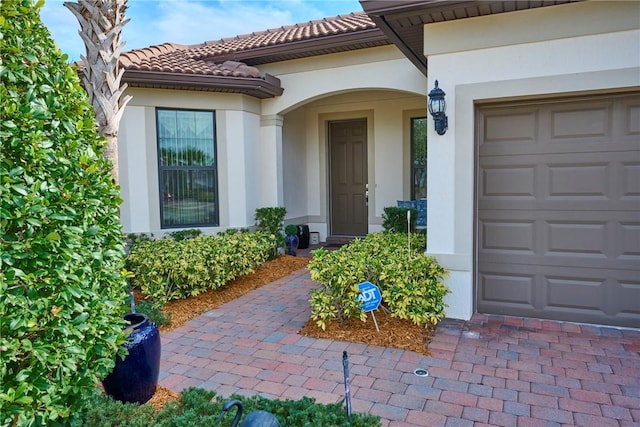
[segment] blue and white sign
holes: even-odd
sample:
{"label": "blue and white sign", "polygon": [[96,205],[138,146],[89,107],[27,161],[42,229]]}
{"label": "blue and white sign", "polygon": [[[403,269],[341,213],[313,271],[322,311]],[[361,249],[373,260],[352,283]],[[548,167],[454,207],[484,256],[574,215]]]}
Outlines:
{"label": "blue and white sign", "polygon": [[378,286],[368,281],[358,284],[359,290],[360,288],[360,293],[357,298],[361,303],[361,307],[363,311],[367,312],[375,310],[378,308],[381,302],[381,295],[380,290]]}

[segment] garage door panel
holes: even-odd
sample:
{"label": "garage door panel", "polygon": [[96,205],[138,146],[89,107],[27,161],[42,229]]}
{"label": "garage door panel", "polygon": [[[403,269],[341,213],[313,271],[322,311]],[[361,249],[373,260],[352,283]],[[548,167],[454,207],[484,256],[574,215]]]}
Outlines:
{"label": "garage door panel", "polygon": [[596,219],[598,212],[574,212],[572,221],[566,220],[566,213],[561,211],[552,212],[544,211],[532,212],[512,211],[508,219],[502,218],[503,212],[493,216],[488,212],[478,225],[478,262],[502,262],[520,264],[565,265],[577,268],[587,267],[610,268],[637,270],[640,265],[640,223],[632,220],[639,216],[632,212],[619,212],[618,216],[622,222]]}
{"label": "garage door panel", "polygon": [[533,299],[533,294],[535,275],[531,274],[527,275],[522,275],[502,273],[499,271],[491,271],[490,267],[487,272],[480,275],[480,279],[483,284],[479,302],[485,304],[507,304],[513,308],[518,305],[521,309],[534,310]]}
{"label": "garage door panel", "polygon": [[638,317],[640,317],[640,280],[636,275],[635,279],[621,280],[617,285],[616,294],[620,295],[619,302],[619,315],[623,317],[628,318],[631,320],[635,320],[635,326],[638,327]]}
{"label": "garage door panel", "polygon": [[640,135],[640,105],[637,100],[620,98],[616,101],[610,98],[603,101],[595,101],[589,105],[582,102],[562,102],[554,104],[504,106],[483,109],[478,121],[480,139],[479,150],[481,156],[488,155],[574,153],[625,151],[637,149],[637,135]]}
{"label": "garage door panel", "polygon": [[[640,315],[640,285],[633,271],[604,270],[584,268],[577,275],[561,266],[541,268],[535,265],[515,265],[515,269],[505,270],[502,263],[488,263],[485,271],[478,276],[481,291],[478,295],[478,310],[482,312],[597,323],[609,323],[635,327],[640,326],[638,319]],[[513,270],[519,271],[514,275]]]}
{"label": "garage door panel", "polygon": [[[567,277],[552,277],[546,276],[545,279],[546,292],[544,294],[546,298],[543,305],[543,309],[552,310],[565,310],[575,313],[579,311],[583,312],[588,311],[593,315],[601,315],[605,314],[602,308],[605,297],[605,283],[606,279],[602,279]],[[575,297],[580,294],[579,298]]]}
{"label": "garage door panel", "polygon": [[637,103],[637,101],[629,100],[631,101],[623,101],[622,106],[623,110],[621,114],[624,120],[623,128],[625,136],[636,136],[640,135],[640,103]]}
{"label": "garage door panel", "polygon": [[486,147],[498,144],[521,144],[528,145],[537,141],[538,137],[536,133],[539,119],[537,114],[538,108],[532,108],[528,109],[524,108],[515,113],[509,113],[509,111],[504,109],[499,109],[491,113],[484,116],[484,121],[483,128],[484,132],[483,145]]}
{"label": "garage door panel", "polygon": [[618,228],[619,238],[617,239],[620,243],[619,247],[618,258],[622,260],[629,260],[640,264],[640,222],[625,222],[618,224]]}
{"label": "garage door panel", "polygon": [[548,198],[585,198],[601,200],[609,200],[611,195],[607,194],[609,190],[608,163],[592,163],[590,164],[552,165],[548,166]]}
{"label": "garage door panel", "polygon": [[624,162],[621,166],[621,174],[623,175],[621,178],[622,183],[621,190],[621,198],[626,201],[637,202],[640,198],[640,162]]}
{"label": "garage door panel", "polygon": [[583,223],[547,222],[545,227],[547,235],[546,241],[545,256],[559,256],[570,255],[582,258],[600,258],[604,259],[608,257],[607,250],[607,237],[607,222],[597,222]]}
{"label": "garage door panel", "polygon": [[550,140],[563,140],[572,139],[579,143],[592,138],[610,138],[612,131],[611,111],[612,107],[611,103],[605,102],[598,105],[593,105],[585,106],[581,104],[571,104],[560,106],[550,108],[551,128]]}
{"label": "garage door panel", "polygon": [[493,251],[499,253],[506,251],[513,253],[528,255],[535,255],[535,222],[531,221],[524,221],[520,222],[514,221],[486,221],[481,224],[483,229],[480,237],[482,240],[481,247],[483,251]]}
{"label": "garage door panel", "polygon": [[511,167],[486,167],[483,172],[482,183],[482,197],[503,197],[518,198],[522,200],[535,200],[535,165],[519,165]]}
{"label": "garage door panel", "polygon": [[640,327],[640,137],[640,94],[597,97],[572,101],[557,100],[535,104],[511,104],[495,107],[483,107],[478,110],[479,166],[477,177],[477,297],[478,311]]}

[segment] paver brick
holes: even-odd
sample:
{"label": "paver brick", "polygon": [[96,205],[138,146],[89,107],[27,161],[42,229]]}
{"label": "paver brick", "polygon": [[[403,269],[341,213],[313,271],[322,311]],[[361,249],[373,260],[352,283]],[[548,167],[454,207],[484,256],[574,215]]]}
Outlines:
{"label": "paver brick", "polygon": [[444,390],[449,390],[453,391],[466,392],[468,389],[469,384],[463,382],[451,380],[443,378],[436,378],[433,385],[434,388],[438,388]]}
{"label": "paver brick", "polygon": [[[631,412],[628,408],[624,408],[619,406],[604,405],[600,405],[601,412],[603,417],[621,420],[633,421],[633,417]],[[636,420],[640,422],[640,419]]]}
{"label": "paver brick", "polygon": [[489,424],[493,425],[498,426],[512,427],[516,425],[517,419],[515,415],[499,412],[491,411],[489,417]]}
{"label": "paver brick", "polygon": [[476,422],[481,422],[486,423],[489,419],[489,410],[483,408],[479,408],[465,407],[462,413],[462,418]]}
{"label": "paver brick", "polygon": [[591,402],[584,401],[561,397],[558,402],[559,408],[563,410],[574,412],[574,413],[578,412],[597,416],[601,416],[602,414],[600,405],[595,404]]}
{"label": "paver brick", "polygon": [[477,405],[478,397],[471,394],[453,391],[445,390],[440,394],[440,400],[444,402],[454,403],[468,407],[474,407]]}
{"label": "paver brick", "polygon": [[574,424],[573,415],[571,412],[558,409],[542,407],[538,406],[532,405],[530,409],[531,409],[531,415],[532,417],[559,423],[564,424]]}
{"label": "paver brick", "polygon": [[603,417],[599,417],[591,415],[579,413],[574,413],[574,421],[576,425],[605,427],[609,426],[614,427],[618,427],[619,425],[618,421],[614,419]]}
{"label": "paver brick", "polygon": [[430,400],[426,402],[424,410],[428,412],[433,412],[441,414],[447,416],[461,417],[462,414],[463,406],[451,403],[433,400]]}
{"label": "paver brick", "polygon": [[426,399],[415,396],[413,396],[398,394],[392,394],[389,400],[389,404],[404,408],[411,410],[421,410],[425,407]]}
{"label": "paver brick", "polygon": [[370,411],[371,414],[376,415],[389,420],[404,420],[408,414],[409,410],[405,408],[381,403],[374,403],[374,404]]}
{"label": "paver brick", "polygon": [[554,396],[563,397],[569,397],[569,390],[565,387],[553,385],[536,383],[531,383],[531,392],[534,393]]}
{"label": "paver brick", "polygon": [[539,394],[524,392],[519,393],[518,401],[525,404],[534,405],[552,409],[558,408],[558,398],[554,396],[548,396]]}
{"label": "paver brick", "polygon": [[447,420],[447,416],[440,414],[432,412],[414,411],[409,411],[406,418],[406,421],[416,426],[433,427],[444,427]]}
{"label": "paver brick", "polygon": [[470,420],[463,419],[455,417],[448,417],[446,423],[445,422],[445,427],[473,427],[474,425],[474,421]]}
{"label": "paver brick", "polygon": [[609,394],[605,393],[591,391],[579,389],[569,389],[569,393],[571,398],[589,402],[604,404],[611,404],[611,398]]}
{"label": "paver brick", "polygon": [[519,416],[527,416],[527,417],[531,415],[530,406],[531,405],[510,401],[505,401],[504,404],[504,409],[503,409],[505,413],[511,414]]}

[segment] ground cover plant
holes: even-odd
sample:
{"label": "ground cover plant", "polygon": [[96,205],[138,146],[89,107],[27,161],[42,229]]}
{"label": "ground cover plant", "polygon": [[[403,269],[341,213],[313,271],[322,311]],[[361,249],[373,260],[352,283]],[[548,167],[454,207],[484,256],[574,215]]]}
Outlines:
{"label": "ground cover plant", "polygon": [[448,273],[434,258],[424,256],[425,235],[416,233],[399,233],[383,232],[370,234],[363,239],[357,239],[335,251],[320,249],[313,252],[313,257],[308,266],[311,279],[323,286],[312,291],[310,301],[312,312],[312,318],[322,330],[333,320],[341,322],[354,318],[366,321],[366,314],[360,307],[358,284],[368,280],[379,287],[382,295],[382,305],[394,317],[409,320],[417,325],[434,325],[445,316],[444,296],[450,292],[443,282]]}
{"label": "ground cover plant", "polygon": [[[149,405],[122,404],[106,396],[96,396],[93,401],[82,409],[82,425],[97,427],[205,427],[217,426],[216,422],[222,410],[222,405],[229,400],[236,399],[242,401],[244,417],[253,410],[265,410],[275,415],[281,425],[289,427],[339,427],[343,426],[358,427],[375,427],[381,425],[379,417],[366,414],[352,413],[349,418],[342,403],[328,404],[317,404],[314,399],[305,397],[299,400],[273,400],[259,396],[249,397],[234,395],[228,398],[217,396],[215,392],[191,387],[182,392],[179,400],[167,403],[159,412]],[[236,412],[232,409],[222,420],[221,427],[230,426]]]}
{"label": "ground cover plant", "polygon": [[5,0],[0,3],[1,58],[0,73],[0,142],[0,338],[0,425],[54,425],[70,423],[77,413],[73,410],[95,391],[95,384],[113,368],[116,354],[124,341],[121,299],[126,293],[123,240],[119,220],[119,192],[110,175],[111,164],[102,157],[105,142],[97,133],[94,113],[75,71],[67,65],[68,58],[59,51],[39,17],[39,5],[27,0]]}

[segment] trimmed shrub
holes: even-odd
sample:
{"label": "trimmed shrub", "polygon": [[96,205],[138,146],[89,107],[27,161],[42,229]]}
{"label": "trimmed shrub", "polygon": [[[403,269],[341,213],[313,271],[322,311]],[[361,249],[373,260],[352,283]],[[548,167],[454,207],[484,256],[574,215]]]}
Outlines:
{"label": "trimmed shrub", "polygon": [[360,308],[358,284],[369,280],[381,289],[382,302],[394,317],[411,320],[416,325],[434,325],[445,316],[444,296],[450,292],[442,281],[448,273],[434,258],[425,256],[422,251],[425,245],[425,235],[416,233],[371,233],[364,239],[357,239],[335,251],[320,249],[313,251],[313,257],[308,266],[312,280],[324,286],[311,291],[312,318],[323,330],[332,319],[337,319],[341,322],[348,318],[358,318],[366,321],[366,313]]}
{"label": "trimmed shrub", "polygon": [[122,331],[126,281],[123,274],[124,260],[123,236],[119,221],[119,192],[110,175],[111,164],[102,157],[105,142],[97,134],[93,110],[74,70],[67,65],[67,57],[60,52],[40,20],[38,8],[32,1],[5,0],[1,4],[0,24],[2,64],[0,68],[0,230],[0,371],[0,425],[56,425],[70,423],[79,405],[96,390],[95,384],[111,371],[124,338]]}
{"label": "trimmed shrub", "polygon": [[[272,400],[260,396],[250,397],[235,395],[225,398],[217,396],[215,392],[197,388],[189,388],[182,392],[178,401],[169,403],[160,411],[155,413],[149,405],[122,404],[106,396],[98,397],[82,411],[82,425],[97,427],[204,427],[217,426],[217,419],[221,413],[223,404],[228,401],[236,399],[242,401],[244,418],[249,413],[255,410],[265,410],[275,415],[281,426],[336,427],[377,427],[381,425],[379,417],[366,414],[353,413],[348,417],[342,403],[328,404],[316,403],[315,399],[304,397],[299,400]],[[229,427],[236,413],[234,408],[223,418],[220,427]]]}
{"label": "trimmed shrub", "polygon": [[274,244],[274,235],[259,232],[234,232],[211,236],[203,236],[178,241],[168,238],[151,241],[141,241],[131,248],[127,261],[127,267],[133,274],[133,282],[152,303],[157,308],[164,306],[168,301],[195,296],[209,289],[216,289],[237,277],[251,273],[268,259]]}
{"label": "trimmed shrub", "polygon": [[270,255],[270,258],[275,258],[278,254],[278,248],[283,248],[285,241],[283,233],[282,234],[284,218],[286,214],[286,208],[282,207],[265,207],[256,209],[255,216],[255,223],[257,230],[274,235],[276,240],[275,240],[273,249]]}
{"label": "trimmed shrub", "polygon": [[199,229],[187,229],[183,230],[180,230],[167,233],[170,237],[177,241],[198,237],[198,236],[202,235],[202,231]]}
{"label": "trimmed shrub", "polygon": [[410,230],[414,232],[418,213],[416,209],[411,208],[391,207],[385,207],[383,210],[383,221],[382,225],[385,231],[399,233],[407,233],[407,212],[411,210],[411,226]]}

